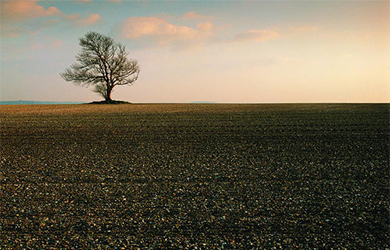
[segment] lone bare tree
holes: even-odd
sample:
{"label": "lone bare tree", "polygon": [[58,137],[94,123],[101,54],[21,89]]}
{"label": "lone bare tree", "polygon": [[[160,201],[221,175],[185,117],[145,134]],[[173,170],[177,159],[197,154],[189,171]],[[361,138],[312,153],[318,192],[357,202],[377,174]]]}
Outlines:
{"label": "lone bare tree", "polygon": [[78,63],[73,64],[61,74],[62,78],[69,82],[84,86],[94,86],[94,91],[102,96],[106,102],[112,102],[111,95],[115,86],[126,85],[131,85],[137,80],[140,70],[137,60],[129,59],[127,57],[128,55],[123,44],[115,42],[112,38],[105,36],[95,32],[90,32],[80,39],[78,44],[83,48],[76,57]]}

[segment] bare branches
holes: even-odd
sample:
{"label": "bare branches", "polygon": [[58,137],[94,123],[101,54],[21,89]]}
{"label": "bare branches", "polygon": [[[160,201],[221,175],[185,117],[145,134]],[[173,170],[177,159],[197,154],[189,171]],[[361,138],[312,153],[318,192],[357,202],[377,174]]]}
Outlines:
{"label": "bare branches", "polygon": [[111,94],[115,86],[122,85],[132,85],[138,78],[140,70],[137,60],[132,60],[127,58],[128,54],[125,49],[124,45],[117,43],[111,38],[95,32],[90,32],[80,39],[79,45],[82,47],[81,51],[76,57],[78,63],[72,64],[65,72],[60,74],[64,80],[80,85],[87,86],[93,85],[95,86],[93,91],[99,94],[107,100],[111,100]]}
{"label": "bare branches", "polygon": [[107,86],[103,84],[97,84],[99,85],[95,85],[95,87],[93,91],[94,92],[99,94],[107,100]]}

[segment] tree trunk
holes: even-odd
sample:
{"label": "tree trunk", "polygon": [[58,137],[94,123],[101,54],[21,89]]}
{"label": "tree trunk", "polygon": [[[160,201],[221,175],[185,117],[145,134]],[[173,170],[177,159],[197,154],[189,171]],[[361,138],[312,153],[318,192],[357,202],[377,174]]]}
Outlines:
{"label": "tree trunk", "polygon": [[111,87],[107,87],[107,91],[106,100],[108,102],[112,101],[111,96],[112,88]]}

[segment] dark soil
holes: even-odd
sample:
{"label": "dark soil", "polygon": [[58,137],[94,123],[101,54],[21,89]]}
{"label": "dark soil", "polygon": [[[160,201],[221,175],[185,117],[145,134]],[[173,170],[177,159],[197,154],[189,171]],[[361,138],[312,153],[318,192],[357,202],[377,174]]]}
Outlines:
{"label": "dark soil", "polygon": [[113,100],[109,101],[106,100],[102,101],[94,101],[88,104],[130,104],[132,103],[125,101]]}
{"label": "dark soil", "polygon": [[389,104],[247,105],[192,104],[188,105],[82,105],[0,106],[1,118],[0,199],[0,249],[245,249],[389,249],[389,227],[390,223],[389,190]]}

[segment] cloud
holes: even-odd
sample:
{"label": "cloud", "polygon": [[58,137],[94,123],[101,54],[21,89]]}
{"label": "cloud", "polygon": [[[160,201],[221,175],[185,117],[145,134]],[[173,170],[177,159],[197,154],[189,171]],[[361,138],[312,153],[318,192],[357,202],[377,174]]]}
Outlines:
{"label": "cloud", "polygon": [[211,17],[210,17],[193,12],[195,11],[190,11],[192,12],[189,12],[183,15],[182,19],[185,20],[198,20],[211,19]]}
{"label": "cloud", "polygon": [[237,42],[256,41],[260,41],[260,42],[277,38],[279,35],[279,33],[275,31],[271,30],[250,30],[243,32],[236,35],[233,39],[233,41]]}
{"label": "cloud", "polygon": [[127,38],[132,39],[139,38],[147,36],[155,36],[161,40],[165,40],[169,38],[176,39],[187,39],[192,38],[196,35],[197,31],[191,28],[184,26],[177,26],[170,23],[163,19],[155,17],[134,17],[126,19],[123,23],[123,35]]}
{"label": "cloud", "polygon": [[92,14],[89,16],[85,18],[82,18],[80,14],[74,14],[72,15],[64,15],[63,17],[68,20],[75,23],[75,24],[83,26],[88,26],[93,25],[103,20],[100,16],[99,14]]}
{"label": "cloud", "polygon": [[1,21],[16,21],[34,18],[49,16],[60,16],[62,13],[58,8],[54,7],[45,8],[37,4],[35,0],[31,0],[27,1],[9,1],[1,2],[0,10],[1,12]]}
{"label": "cloud", "polygon": [[82,19],[81,18],[78,22],[82,25],[85,26],[89,26],[97,23],[101,21],[102,21],[102,19],[99,14],[91,14],[88,18]]}
{"label": "cloud", "polygon": [[199,22],[195,28],[173,24],[162,18],[154,17],[131,17],[122,21],[119,27],[120,36],[127,39],[138,40],[147,40],[153,43],[164,46],[177,44],[178,42],[183,43],[192,43],[206,40],[213,35],[213,24],[209,22]]}
{"label": "cloud", "polygon": [[[39,5],[36,0],[23,0],[21,1],[6,1],[0,2],[1,33],[2,36],[7,37],[17,37],[21,34],[26,32],[27,30],[34,34],[40,31],[56,24],[65,23],[85,26],[94,25],[103,19],[97,14],[92,14],[85,18],[79,13],[68,15],[63,13],[57,8],[52,6],[47,8]],[[34,30],[25,28],[31,25],[31,20],[37,20],[38,22],[34,23]],[[25,25],[21,25],[22,22]]]}

